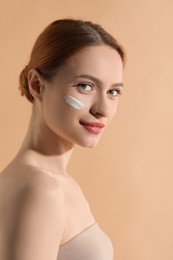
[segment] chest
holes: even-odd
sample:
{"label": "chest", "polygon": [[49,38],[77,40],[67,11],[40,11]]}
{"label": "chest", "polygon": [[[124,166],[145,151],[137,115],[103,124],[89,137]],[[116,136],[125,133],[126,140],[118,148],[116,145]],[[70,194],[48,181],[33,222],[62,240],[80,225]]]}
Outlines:
{"label": "chest", "polygon": [[67,212],[67,216],[69,216],[69,220],[72,219],[70,220],[74,219],[79,222],[88,218],[91,218],[92,215],[89,203],[86,198],[81,188],[78,184],[74,182],[74,184],[72,181],[72,184],[66,187],[65,191],[64,189],[65,203]]}
{"label": "chest", "polygon": [[61,242],[64,243],[66,242],[79,233],[87,227],[95,222],[90,206],[81,188],[78,184],[73,184],[71,185],[66,187],[64,191],[65,200],[66,214],[66,231],[63,238]]}

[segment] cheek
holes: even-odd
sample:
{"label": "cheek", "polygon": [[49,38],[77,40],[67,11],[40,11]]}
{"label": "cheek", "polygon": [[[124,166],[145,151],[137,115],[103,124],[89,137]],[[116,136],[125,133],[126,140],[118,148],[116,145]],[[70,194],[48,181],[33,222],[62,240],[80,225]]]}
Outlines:
{"label": "cheek", "polygon": [[118,102],[118,98],[114,104],[112,104],[111,109],[109,120],[110,121],[115,117],[117,110]]}
{"label": "cheek", "polygon": [[52,97],[52,99],[47,100],[44,104],[44,118],[46,122],[49,127],[57,130],[65,126],[67,127],[68,125],[76,122],[83,109],[77,109],[72,105],[76,105],[77,104],[79,107],[79,103],[76,103],[75,104],[74,100],[69,99],[67,103],[65,100],[63,95],[62,97],[57,97],[59,98]]}
{"label": "cheek", "polygon": [[[59,131],[61,129],[68,126],[68,124],[72,125],[73,124],[77,121],[80,116],[82,110],[83,110],[83,106],[82,101],[80,102],[79,98],[74,95],[72,95],[68,90],[67,92],[65,87],[59,88],[61,89],[55,87],[55,88],[48,89],[48,90],[45,94],[43,102],[43,115],[45,123],[53,130]],[[82,109],[77,109],[76,110],[75,106],[76,106]]]}

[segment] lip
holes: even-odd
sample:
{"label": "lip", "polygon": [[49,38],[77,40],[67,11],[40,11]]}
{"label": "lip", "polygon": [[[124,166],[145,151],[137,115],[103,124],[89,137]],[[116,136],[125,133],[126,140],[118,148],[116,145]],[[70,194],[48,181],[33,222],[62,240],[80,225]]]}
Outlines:
{"label": "lip", "polygon": [[90,122],[80,121],[80,124],[90,126],[101,128],[105,127],[106,126],[102,123],[96,122]]}
{"label": "lip", "polygon": [[80,121],[80,124],[89,132],[93,134],[97,134],[96,135],[100,133],[105,126],[103,123],[95,122],[88,122]]}

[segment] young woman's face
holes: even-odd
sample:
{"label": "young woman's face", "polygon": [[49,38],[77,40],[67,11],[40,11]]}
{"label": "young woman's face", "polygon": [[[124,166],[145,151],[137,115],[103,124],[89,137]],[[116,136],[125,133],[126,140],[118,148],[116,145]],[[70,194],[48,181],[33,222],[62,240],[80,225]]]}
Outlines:
{"label": "young woman's face", "polygon": [[48,127],[60,138],[71,143],[86,147],[95,147],[104,131],[114,116],[117,109],[119,92],[122,92],[123,70],[123,66],[121,58],[117,51],[108,46],[92,46],[84,49],[71,57],[65,66],[61,67],[55,76],[51,81],[44,81],[45,90],[44,88],[42,105],[44,120]]}

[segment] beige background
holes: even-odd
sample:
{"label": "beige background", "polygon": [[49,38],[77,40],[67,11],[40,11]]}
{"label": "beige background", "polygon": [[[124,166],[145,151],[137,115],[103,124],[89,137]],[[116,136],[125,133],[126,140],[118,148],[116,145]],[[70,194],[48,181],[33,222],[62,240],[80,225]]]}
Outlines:
{"label": "beige background", "polygon": [[68,167],[69,173],[73,175],[81,185],[86,196],[89,201],[96,220],[112,239],[115,249],[115,260],[173,260],[173,254],[173,154],[173,68],[173,0],[167,0],[111,0],[90,0],[86,1],[78,0],[67,1],[49,0],[6,0],[0,1],[0,80],[1,84],[0,107],[0,171],[12,159],[21,143],[26,131],[31,111],[31,104],[24,98],[20,97],[18,90],[18,76],[20,71],[27,62],[35,39],[45,26],[54,20],[66,17],[82,18],[99,23],[121,41],[128,52],[128,62],[125,69],[124,80],[125,85],[124,94],[120,98],[117,114],[112,124],[105,134],[97,148],[91,149],[77,148]]}

